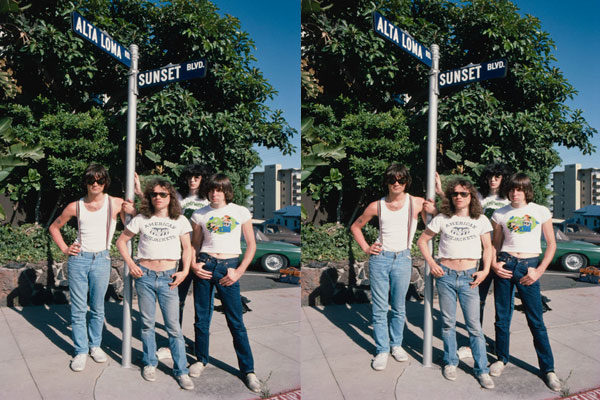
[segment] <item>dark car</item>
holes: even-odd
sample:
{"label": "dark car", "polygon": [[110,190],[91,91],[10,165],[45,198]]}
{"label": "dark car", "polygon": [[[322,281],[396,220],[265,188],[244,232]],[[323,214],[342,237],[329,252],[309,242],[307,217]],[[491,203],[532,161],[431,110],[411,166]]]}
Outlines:
{"label": "dark car", "polygon": [[[288,266],[299,267],[301,250],[298,246],[288,243],[270,240],[266,235],[254,227],[257,249],[251,264],[256,264],[261,266],[264,271],[271,272],[276,272]],[[242,255],[239,257],[241,262],[246,245],[242,235]]]}
{"label": "dark car", "polygon": [[572,223],[556,223],[553,225],[562,231],[572,240],[578,240],[595,244],[600,246],[600,234],[590,229],[583,225]]}
{"label": "dark car", "polygon": [[[570,240],[565,233],[554,227],[557,248],[553,259],[551,263],[559,265],[565,270],[571,272],[578,272],[580,268],[590,265],[596,266],[600,265],[600,247],[583,241]],[[546,246],[546,242],[542,236],[542,253],[540,256],[540,261],[542,260]]]}
{"label": "dark car", "polygon": [[272,240],[285,242],[300,246],[301,242],[301,237],[299,233],[293,231],[282,225],[275,224],[270,223],[254,224],[254,226],[259,230],[265,234],[268,238]]}

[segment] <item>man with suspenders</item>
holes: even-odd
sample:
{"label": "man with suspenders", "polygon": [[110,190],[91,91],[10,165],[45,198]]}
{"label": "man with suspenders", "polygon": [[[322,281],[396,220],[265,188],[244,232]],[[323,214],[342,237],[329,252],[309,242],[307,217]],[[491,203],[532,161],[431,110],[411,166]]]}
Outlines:
{"label": "man with suspenders", "polygon": [[[363,213],[352,225],[350,229],[355,239],[364,252],[370,255],[369,270],[372,299],[373,332],[376,348],[376,355],[371,364],[373,369],[379,371],[385,369],[390,351],[397,361],[408,361],[408,355],[401,346],[405,321],[405,300],[410,282],[412,267],[410,252],[412,242],[417,225],[417,216],[422,212],[424,199],[410,195],[405,191],[410,187],[411,179],[408,169],[400,164],[392,164],[386,169],[384,177],[388,192],[387,196],[369,204]],[[363,236],[362,229],[376,215],[379,220],[380,233],[375,243],[369,245]],[[391,304],[391,318],[388,323],[388,309]]]}
{"label": "man with suspenders", "polygon": [[[75,356],[71,361],[70,366],[73,371],[81,371],[85,368],[88,352],[95,362],[106,362],[107,356],[100,348],[104,319],[104,299],[108,285],[111,268],[109,251],[116,224],[116,219],[123,206],[123,199],[112,197],[105,193],[110,183],[110,178],[105,168],[97,164],[90,164],[86,169],[83,178],[83,185],[86,189],[86,196],[77,201],[70,202],[49,228],[51,236],[62,252],[68,255],[68,275],[71,309],[71,321],[72,335],[75,347]],[[77,217],[78,232],[76,241],[68,246],[65,242],[60,230],[72,217]],[[86,318],[89,294],[90,320],[86,327]]]}

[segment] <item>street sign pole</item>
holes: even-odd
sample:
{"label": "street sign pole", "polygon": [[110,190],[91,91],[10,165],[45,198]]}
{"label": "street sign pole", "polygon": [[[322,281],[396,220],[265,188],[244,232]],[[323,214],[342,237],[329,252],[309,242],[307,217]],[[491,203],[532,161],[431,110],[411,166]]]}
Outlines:
{"label": "street sign pole", "polygon": [[[436,151],[437,143],[437,122],[438,100],[439,90],[438,85],[439,63],[439,47],[436,43],[431,45],[432,57],[432,64],[430,72],[429,91],[428,135],[427,166],[427,199],[435,199],[435,194]],[[432,367],[432,339],[433,329],[432,314],[433,292],[433,280],[431,274],[429,265],[425,262],[425,270],[424,274],[425,284],[424,312],[423,345],[423,367]],[[430,254],[433,254],[433,247],[432,240],[428,243]],[[431,218],[428,214],[428,223]]]}
{"label": "street sign pole", "polygon": [[[130,44],[130,51],[132,60],[128,79],[128,110],[127,119],[126,186],[126,192],[125,199],[134,201],[134,183],[135,161],[136,127],[137,99],[138,49],[138,45]],[[131,368],[131,348],[132,326],[131,318],[132,300],[132,282],[130,272],[126,263],[124,261],[123,272],[123,303],[122,358],[122,367],[127,368]],[[130,255],[132,251],[131,240],[127,244]],[[127,222],[131,217],[127,216]]]}

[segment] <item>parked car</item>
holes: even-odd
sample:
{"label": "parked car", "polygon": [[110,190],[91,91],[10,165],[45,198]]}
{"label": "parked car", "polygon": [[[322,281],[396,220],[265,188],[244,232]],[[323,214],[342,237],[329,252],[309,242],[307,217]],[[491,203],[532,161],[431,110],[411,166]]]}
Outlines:
{"label": "parked car", "polygon": [[572,223],[556,223],[553,225],[562,231],[572,240],[579,240],[595,244],[600,246],[600,234],[594,231],[583,225]]}
{"label": "parked car", "polygon": [[280,241],[284,242],[291,243],[298,246],[301,244],[301,237],[299,233],[293,231],[286,227],[282,225],[275,224],[269,223],[263,223],[261,224],[255,224],[255,227],[266,235],[270,240]]}
{"label": "parked car", "polygon": [[[257,250],[251,264],[261,265],[262,269],[268,272],[277,272],[282,268],[289,266],[299,267],[300,263],[301,247],[288,243],[277,241],[273,241],[255,227],[254,228]],[[240,257],[241,260],[245,251],[246,245],[242,234],[242,254]]]}
{"label": "parked car", "polygon": [[[565,270],[571,272],[578,272],[580,268],[590,265],[596,266],[600,265],[600,246],[581,241],[574,240],[570,240],[568,236],[556,227],[554,228],[557,246],[557,250],[551,263],[559,265]],[[540,262],[543,257],[546,246],[546,242],[542,236],[542,253],[540,256]]]}

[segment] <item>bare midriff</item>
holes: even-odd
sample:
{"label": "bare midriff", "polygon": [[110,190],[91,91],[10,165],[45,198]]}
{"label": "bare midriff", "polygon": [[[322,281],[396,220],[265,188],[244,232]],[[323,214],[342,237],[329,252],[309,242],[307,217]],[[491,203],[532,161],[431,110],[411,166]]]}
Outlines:
{"label": "bare midriff", "polygon": [[164,271],[172,269],[176,267],[178,260],[164,259],[140,259],[139,264],[144,267],[154,271]]}
{"label": "bare midriff", "polygon": [[239,256],[239,254],[221,253],[205,253],[215,258],[219,259],[223,259],[238,258]]}
{"label": "bare midriff", "polygon": [[476,259],[455,259],[443,258],[438,262],[453,270],[460,271],[471,269],[476,267],[478,260]]}
{"label": "bare midriff", "polygon": [[519,258],[532,258],[537,257],[540,255],[537,253],[531,253],[513,252],[508,252],[508,254],[514,257]]}

